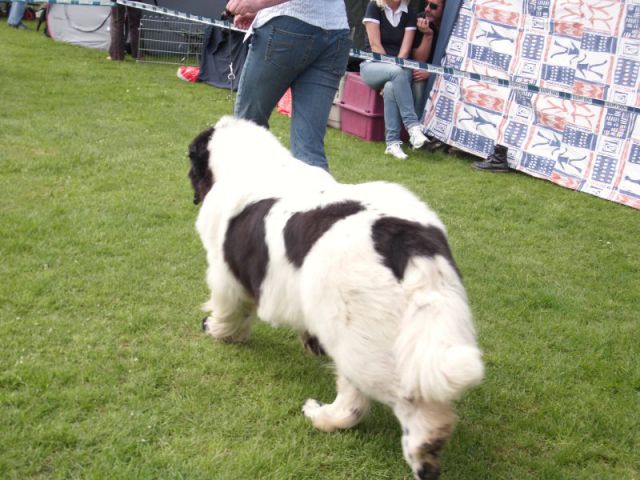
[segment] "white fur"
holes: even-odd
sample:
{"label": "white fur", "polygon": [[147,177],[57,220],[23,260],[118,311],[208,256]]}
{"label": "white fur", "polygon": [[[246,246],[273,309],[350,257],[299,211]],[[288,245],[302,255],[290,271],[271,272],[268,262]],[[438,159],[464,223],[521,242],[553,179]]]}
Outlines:
{"label": "white fur", "polygon": [[[424,444],[448,437],[455,419],[449,402],[483,378],[483,367],[464,288],[456,272],[445,258],[412,257],[401,283],[383,263],[372,242],[371,225],[382,216],[394,216],[446,231],[438,216],[414,195],[401,186],[382,182],[354,185],[338,184],[327,172],[294,159],[271,133],[249,122],[226,117],[218,122],[209,145],[210,165],[215,183],[203,202],[196,225],[206,251],[209,265],[207,277],[212,296],[204,307],[211,312],[206,322],[206,331],[215,338],[230,341],[243,341],[249,334],[252,301],[230,271],[222,252],[228,222],[250,203],[267,198],[278,198],[265,220],[269,262],[257,310],[258,318],[275,326],[288,326],[300,332],[307,331],[316,336],[336,365],[338,396],[332,404],[323,405],[313,399],[306,402],[304,412],[319,429],[328,431],[354,426],[367,411],[369,397],[391,406],[407,432],[403,441],[404,455],[417,477],[426,464],[437,465],[437,458],[423,450]],[[291,214],[345,200],[355,200],[366,206],[365,210],[338,221],[315,243],[299,270],[286,257],[283,230]]]}

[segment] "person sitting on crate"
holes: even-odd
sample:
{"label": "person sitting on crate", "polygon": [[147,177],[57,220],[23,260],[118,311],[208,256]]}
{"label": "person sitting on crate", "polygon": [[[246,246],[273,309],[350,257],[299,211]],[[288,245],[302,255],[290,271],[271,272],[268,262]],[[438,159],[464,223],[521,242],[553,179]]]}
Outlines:
{"label": "person sitting on crate", "polygon": [[[394,64],[366,61],[359,66],[362,80],[374,90],[382,90],[384,101],[385,140],[386,146],[385,153],[399,159],[408,158],[401,147],[401,128],[403,123],[408,132],[410,144],[415,149],[422,147],[427,139],[424,134],[415,110],[411,84],[412,80],[412,70]],[[412,53],[417,25],[416,13],[408,8],[408,0],[375,0],[368,4],[363,21],[366,30],[365,49],[372,52],[408,59]]]}

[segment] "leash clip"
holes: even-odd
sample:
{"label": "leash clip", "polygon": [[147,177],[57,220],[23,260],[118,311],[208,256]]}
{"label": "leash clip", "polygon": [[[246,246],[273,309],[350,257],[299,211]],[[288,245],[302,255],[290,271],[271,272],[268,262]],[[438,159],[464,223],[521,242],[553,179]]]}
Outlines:
{"label": "leash clip", "polygon": [[230,72],[227,77],[230,81],[230,82],[234,82],[232,81],[235,80],[236,76],[233,70],[233,62],[230,62],[229,66]]}

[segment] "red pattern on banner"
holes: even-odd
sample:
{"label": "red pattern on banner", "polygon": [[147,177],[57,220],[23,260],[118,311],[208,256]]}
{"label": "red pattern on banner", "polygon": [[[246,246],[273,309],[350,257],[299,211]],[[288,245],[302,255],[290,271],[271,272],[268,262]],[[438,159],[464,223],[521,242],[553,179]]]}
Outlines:
{"label": "red pattern on banner", "polygon": [[483,19],[496,23],[499,23],[504,25],[517,26],[519,23],[520,17],[520,13],[501,10],[484,6],[478,6],[475,11],[476,16]]}
{"label": "red pattern on banner", "polygon": [[624,194],[617,193],[612,200],[619,203],[638,209],[640,209],[640,200],[636,198],[634,198]]}
{"label": "red pattern on banner", "polygon": [[484,7],[485,7],[491,4],[494,5],[498,6],[507,7],[513,6],[513,1],[511,0],[478,0],[478,5]]}
{"label": "red pattern on banner", "polygon": [[498,97],[491,96],[484,93],[471,91],[465,89],[462,93],[462,98],[468,103],[472,104],[498,112],[502,112],[504,110],[505,104],[504,100]]}
{"label": "red pattern on banner", "polygon": [[560,131],[564,130],[565,126],[567,122],[565,118],[557,115],[539,112],[537,118],[540,124],[546,126],[555,130]]}
{"label": "red pattern on banner", "polygon": [[586,26],[591,28],[611,32],[615,35],[614,28],[617,19],[612,14],[619,5],[619,2],[615,1],[601,1],[595,2],[586,2],[583,9],[585,22]]}
{"label": "red pattern on banner", "polygon": [[[504,87],[499,87],[493,84],[476,81],[468,81],[464,80],[466,81],[461,82],[461,87],[468,91],[480,92],[485,93],[493,93],[498,94],[507,92],[506,94],[508,95],[508,90]],[[491,75],[490,73],[486,75]],[[489,70],[485,68],[487,71]]]}
{"label": "red pattern on banner", "polygon": [[540,97],[536,103],[536,108],[540,116],[544,118],[551,117],[557,117],[561,118],[563,127],[566,122],[570,122],[576,125],[591,129],[595,128],[598,120],[603,111],[597,107],[567,100],[558,99],[550,97]]}
{"label": "red pattern on banner", "polygon": [[563,175],[557,172],[553,172],[549,178],[553,182],[560,185],[573,190],[577,189],[580,184],[580,180],[569,176]]}
{"label": "red pattern on banner", "polygon": [[605,87],[598,85],[582,82],[576,80],[573,85],[573,94],[580,95],[594,98],[603,99],[605,98]]}
{"label": "red pattern on banner", "polygon": [[578,38],[582,38],[584,31],[584,26],[582,23],[566,22],[558,22],[554,24],[554,32]]}
{"label": "red pattern on banner", "polygon": [[582,23],[582,7],[585,0],[563,0],[562,2],[558,2],[557,8],[554,8],[554,19],[556,22],[563,21],[569,22],[570,21],[578,22]]}

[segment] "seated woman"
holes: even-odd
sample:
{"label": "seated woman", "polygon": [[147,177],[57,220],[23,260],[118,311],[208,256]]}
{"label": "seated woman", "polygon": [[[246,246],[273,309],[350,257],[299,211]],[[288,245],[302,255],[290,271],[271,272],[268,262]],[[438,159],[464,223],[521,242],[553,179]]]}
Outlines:
{"label": "seated woman", "polygon": [[[385,153],[400,159],[408,158],[401,148],[400,132],[403,123],[409,134],[411,146],[415,149],[421,147],[427,140],[422,131],[421,125],[415,111],[411,85],[412,79],[412,71],[397,65],[367,61],[360,65],[361,79],[374,90],[383,90],[384,103],[385,136],[386,148]],[[412,52],[417,22],[416,14],[407,7],[408,0],[377,0],[369,3],[363,20],[367,34],[365,41],[365,48],[372,52],[408,59]]]}

